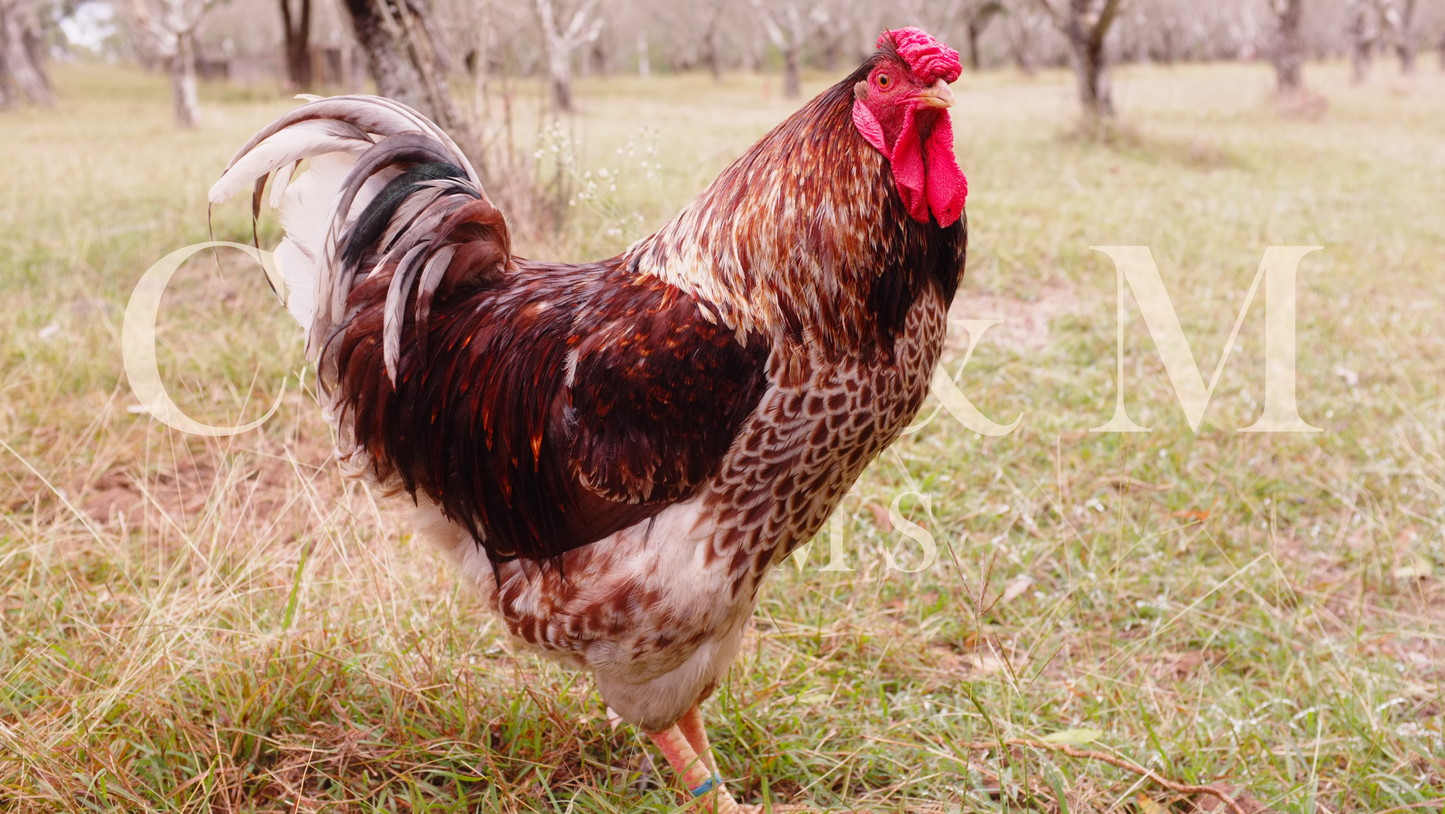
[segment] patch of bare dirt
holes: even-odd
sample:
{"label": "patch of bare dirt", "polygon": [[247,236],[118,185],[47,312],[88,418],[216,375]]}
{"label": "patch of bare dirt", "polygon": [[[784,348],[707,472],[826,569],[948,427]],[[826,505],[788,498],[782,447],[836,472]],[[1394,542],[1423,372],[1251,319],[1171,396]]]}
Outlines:
{"label": "patch of bare dirt", "polygon": [[[1079,299],[1071,288],[1059,281],[1051,281],[1040,288],[1036,297],[1030,300],[991,295],[971,296],[961,292],[950,310],[949,320],[1001,318],[1006,322],[989,329],[986,338],[1018,350],[1039,350],[1046,346],[1050,337],[1051,323],[1059,317],[1078,313],[1082,310]],[[963,331],[950,331],[949,340],[950,349],[961,350],[967,348],[968,338]]]}
{"label": "patch of bare dirt", "polygon": [[329,441],[305,437],[298,443],[283,443],[260,437],[251,448],[222,455],[208,450],[183,455],[150,471],[138,471],[134,464],[119,466],[106,472],[84,490],[78,507],[97,523],[132,528],[145,525],[159,526],[196,516],[218,501],[240,510],[236,520],[269,523],[290,511],[303,517],[307,507],[297,494],[303,488],[318,496],[339,500],[343,491],[341,480],[335,471]]}

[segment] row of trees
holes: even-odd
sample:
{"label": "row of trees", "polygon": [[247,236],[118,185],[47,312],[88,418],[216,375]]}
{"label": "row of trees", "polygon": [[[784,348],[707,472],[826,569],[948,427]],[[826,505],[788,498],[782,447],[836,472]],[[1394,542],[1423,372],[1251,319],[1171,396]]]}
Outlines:
{"label": "row of trees", "polygon": [[646,75],[657,62],[674,71],[704,68],[718,78],[731,68],[758,70],[773,60],[782,65],[784,96],[798,96],[805,65],[830,69],[865,58],[880,29],[914,23],[959,46],[972,69],[1011,62],[1027,72],[1041,65],[1072,65],[1081,104],[1090,117],[1113,115],[1108,66],[1120,60],[1272,59],[1284,93],[1300,91],[1306,56],[1351,56],[1358,80],[1367,78],[1374,55],[1385,47],[1397,51],[1404,71],[1413,71],[1422,39],[1437,36],[1445,65],[1445,11],[1418,0],[1167,0],[895,0],[611,0],[0,0],[0,103],[49,104],[54,97],[42,67],[45,51],[59,39],[53,32],[55,21],[97,2],[109,2],[120,22],[116,48],[125,55],[170,69],[178,121],[189,127],[197,122],[195,82],[198,53],[270,50],[293,88],[309,89],[316,83],[313,35],[320,26],[358,51],[379,90],[426,111],[445,126],[465,136],[470,126],[449,87],[465,67],[481,90],[493,76],[545,75],[555,110],[573,109],[572,75],[633,69]]}

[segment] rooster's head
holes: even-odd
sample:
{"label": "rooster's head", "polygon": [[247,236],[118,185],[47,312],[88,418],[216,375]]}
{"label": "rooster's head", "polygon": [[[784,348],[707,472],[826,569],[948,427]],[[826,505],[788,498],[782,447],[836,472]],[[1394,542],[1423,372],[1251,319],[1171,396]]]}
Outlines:
{"label": "rooster's head", "polygon": [[873,57],[867,77],[854,85],[853,122],[862,136],[889,160],[900,196],[911,218],[926,224],[931,216],[944,228],[958,220],[963,210],[968,184],[954,157],[952,128],[948,110],[954,100],[948,85],[962,73],[958,53],[919,29],[912,27],[884,32],[878,39],[879,52]]}

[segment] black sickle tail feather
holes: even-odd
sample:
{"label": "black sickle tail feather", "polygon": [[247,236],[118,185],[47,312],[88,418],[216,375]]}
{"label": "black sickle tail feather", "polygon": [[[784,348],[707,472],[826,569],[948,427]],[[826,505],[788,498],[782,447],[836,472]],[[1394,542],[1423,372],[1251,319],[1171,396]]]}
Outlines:
{"label": "black sickle tail feather", "polygon": [[418,190],[422,182],[444,179],[457,179],[466,177],[463,169],[441,161],[418,165],[396,177],[382,190],[364,210],[347,232],[339,258],[344,267],[356,269],[367,252],[378,245],[396,211],[409,196]]}

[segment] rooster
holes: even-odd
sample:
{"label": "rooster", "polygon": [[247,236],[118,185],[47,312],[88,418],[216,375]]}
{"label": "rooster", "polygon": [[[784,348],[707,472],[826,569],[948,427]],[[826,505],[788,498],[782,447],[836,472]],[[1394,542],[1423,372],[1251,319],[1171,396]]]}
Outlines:
{"label": "rooster", "polygon": [[818,531],[861,472],[904,428],[922,404],[945,337],[947,311],[962,277],[966,248],[966,181],[954,158],[949,85],[961,72],[957,53],[917,28],[885,31],[870,59],[764,136],[665,226],[616,257],[577,265],[533,261],[513,254],[507,225],[463,153],[436,125],[398,102],[367,96],[317,98],[272,122],[241,148],[209,195],[216,204],[254,183],[253,216],[259,213],[267,181],[286,236],[276,251],[287,307],[307,331],[306,358],[316,364],[323,408],[338,432],[337,454],[345,473],[412,504],[417,530],[441,549],[520,643],[591,674],[607,706],[648,735],[694,795],[716,813],[741,811],[719,778],[699,710],[736,655],[767,572]]}

